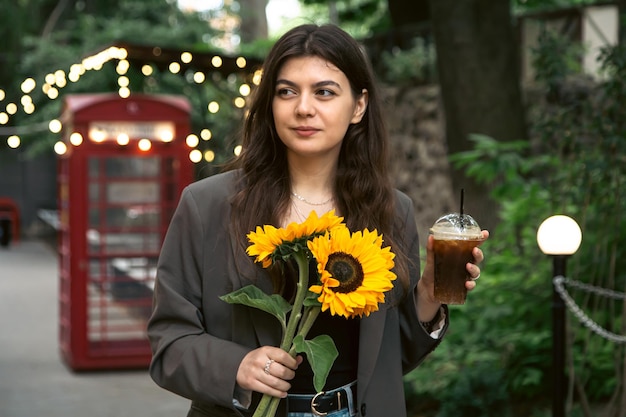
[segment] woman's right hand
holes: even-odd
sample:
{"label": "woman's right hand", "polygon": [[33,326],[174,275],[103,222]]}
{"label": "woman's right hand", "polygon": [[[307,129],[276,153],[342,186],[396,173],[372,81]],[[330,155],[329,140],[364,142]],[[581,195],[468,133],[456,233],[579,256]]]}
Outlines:
{"label": "woman's right hand", "polygon": [[303,360],[301,356],[294,358],[282,349],[275,347],[265,346],[256,349],[248,353],[243,359],[238,369],[236,379],[239,386],[246,390],[250,390],[280,398],[285,398],[291,385],[288,381],[294,378],[296,369]]}

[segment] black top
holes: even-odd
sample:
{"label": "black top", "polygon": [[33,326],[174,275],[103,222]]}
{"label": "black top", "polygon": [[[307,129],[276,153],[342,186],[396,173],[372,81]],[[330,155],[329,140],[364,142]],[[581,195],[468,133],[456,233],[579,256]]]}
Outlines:
{"label": "black top", "polygon": [[[308,340],[322,334],[330,336],[334,341],[339,354],[334,363],[323,390],[331,390],[350,383],[356,380],[357,376],[359,336],[360,318],[347,319],[342,316],[332,316],[329,311],[320,313],[306,338]],[[313,385],[313,372],[304,354],[304,360],[296,372],[295,378],[291,381],[292,387],[289,392],[293,394],[311,394],[316,392]]]}

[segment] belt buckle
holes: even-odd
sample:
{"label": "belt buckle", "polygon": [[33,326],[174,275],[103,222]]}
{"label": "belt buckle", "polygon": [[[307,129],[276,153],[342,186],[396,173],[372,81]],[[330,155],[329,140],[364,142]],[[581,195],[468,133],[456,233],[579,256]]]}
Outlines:
{"label": "belt buckle", "polygon": [[[328,415],[328,412],[322,412],[317,410],[316,407],[320,404],[316,404],[316,399],[320,396],[324,395],[325,393],[326,392],[322,391],[314,395],[311,401],[311,411],[314,415],[319,416],[324,416]],[[338,390],[336,393],[338,402],[337,406],[337,410],[340,410],[342,408],[341,401],[340,393]]]}

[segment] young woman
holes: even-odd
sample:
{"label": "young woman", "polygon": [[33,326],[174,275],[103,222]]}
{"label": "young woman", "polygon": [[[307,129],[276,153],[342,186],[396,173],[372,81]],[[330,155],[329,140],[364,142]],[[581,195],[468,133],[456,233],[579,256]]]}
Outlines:
{"label": "young woman", "polygon": [[[432,240],[428,242],[425,268],[420,280],[419,242],[410,198],[391,187],[387,167],[388,142],[381,105],[367,58],[355,40],[336,26],[300,25],[279,38],[269,54],[244,127],[243,150],[231,170],[194,183],[185,190],[166,236],[159,263],[154,298],[154,310],[148,329],[154,355],[150,369],[151,377],[161,386],[193,401],[188,416],[250,416],[263,393],[284,399],[277,415],[293,417],[324,416],[406,416],[402,376],[414,368],[439,344],[448,324],[447,308],[434,300]],[[385,303],[368,317],[347,319],[322,312],[308,337],[327,333],[335,340],[339,353],[322,394],[314,391],[311,371],[305,356],[292,357],[280,348],[280,325],[274,317],[245,306],[226,304],[219,297],[252,283],[268,293],[279,292],[288,298],[293,290],[281,275],[272,275],[246,255],[247,234],[259,225],[285,226],[291,222],[301,222],[314,210],[320,215],[332,210],[344,218],[350,230],[377,229],[396,255],[394,288],[386,294]],[[474,279],[480,275],[481,249],[474,249],[475,263],[467,264],[467,275]],[[474,289],[474,280],[469,280],[466,287]]]}

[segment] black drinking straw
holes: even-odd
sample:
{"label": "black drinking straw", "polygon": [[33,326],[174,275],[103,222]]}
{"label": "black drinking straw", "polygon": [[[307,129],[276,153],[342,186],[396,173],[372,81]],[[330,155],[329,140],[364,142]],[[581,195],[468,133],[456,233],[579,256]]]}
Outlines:
{"label": "black drinking straw", "polygon": [[460,212],[461,228],[464,228],[464,190],[462,187],[461,191],[460,204]]}
{"label": "black drinking straw", "polygon": [[462,217],[464,213],[464,190],[462,187],[461,191],[460,204],[460,213]]}

